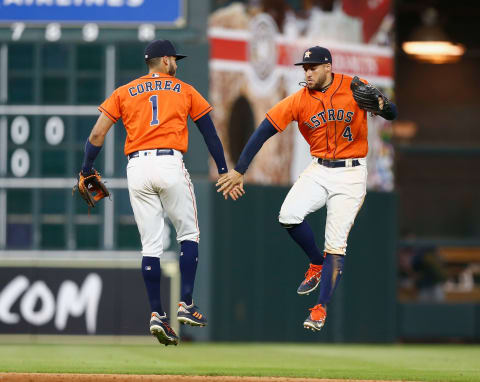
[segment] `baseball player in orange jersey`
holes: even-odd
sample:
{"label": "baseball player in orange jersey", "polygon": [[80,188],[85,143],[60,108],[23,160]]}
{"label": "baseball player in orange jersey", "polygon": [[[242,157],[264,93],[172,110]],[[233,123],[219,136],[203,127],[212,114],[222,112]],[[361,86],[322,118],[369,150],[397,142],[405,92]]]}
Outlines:
{"label": "baseball player in orange jersey", "polygon": [[[325,323],[327,306],[342,275],[348,235],[365,197],[367,173],[366,156],[368,151],[367,132],[367,111],[360,108],[352,93],[352,77],[332,71],[332,56],[324,47],[314,46],[305,51],[301,62],[294,64],[303,66],[305,73],[305,86],[295,93],[282,100],[266,113],[266,117],[248,141],[234,169],[216,183],[226,200],[229,192],[235,186],[243,189],[243,176],[251,161],[266,140],[278,132],[282,132],[290,122],[297,121],[301,133],[310,146],[312,161],[291,188],[280,210],[279,222],[309,257],[310,265],[297,291],[301,295],[309,294],[320,285],[318,299],[304,323],[304,327],[315,331],[321,329]],[[326,205],[327,211],[324,251],[320,251],[315,242],[313,232],[304,217]],[[373,97],[379,115],[390,121],[396,117],[396,106],[384,96]],[[366,85],[380,94],[376,88]],[[237,195],[230,195],[235,201]]]}
{"label": "baseball player in orange jersey", "polygon": [[[99,108],[101,113],[86,143],[82,174],[93,172],[93,162],[101,148],[105,136],[112,125],[121,119],[127,131],[124,152],[128,158],[127,173],[129,195],[142,243],[142,273],[151,307],[150,331],[162,344],[178,344],[178,337],[170,326],[161,304],[160,291],[160,259],[163,251],[162,238],[165,212],[176,229],[177,239],[181,246],[181,252],[179,262],[181,274],[181,299],[177,314],[178,322],[195,326],[206,326],[207,319],[194,304],[192,298],[198,255],[199,232],[196,203],[193,186],[182,158],[188,147],[187,117],[191,118],[200,130],[221,176],[225,177],[227,172],[223,149],[209,114],[212,108],[194,87],[176,78],[177,61],[187,56],[177,54],[172,43],[167,40],[155,40],[145,48],[145,59],[149,70],[148,74],[116,89],[113,93]],[[234,191],[233,198],[240,197],[241,191]]]}

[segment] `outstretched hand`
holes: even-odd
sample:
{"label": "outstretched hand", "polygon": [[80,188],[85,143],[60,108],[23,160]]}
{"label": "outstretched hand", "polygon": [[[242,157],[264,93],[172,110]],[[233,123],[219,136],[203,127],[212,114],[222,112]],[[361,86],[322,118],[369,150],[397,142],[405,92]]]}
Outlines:
{"label": "outstretched hand", "polygon": [[243,186],[244,179],[244,175],[232,169],[227,174],[223,174],[217,181],[216,186],[219,187],[216,192],[222,192],[226,201],[229,195],[233,200],[237,200],[245,194]]}

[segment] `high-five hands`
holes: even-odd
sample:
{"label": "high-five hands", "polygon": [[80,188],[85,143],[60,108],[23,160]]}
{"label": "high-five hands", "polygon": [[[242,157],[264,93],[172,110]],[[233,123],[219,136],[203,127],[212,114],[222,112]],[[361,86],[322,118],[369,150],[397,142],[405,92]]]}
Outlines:
{"label": "high-five hands", "polygon": [[232,169],[227,173],[221,175],[216,184],[217,188],[218,186],[217,192],[222,192],[226,201],[229,195],[233,200],[237,200],[246,193],[243,187],[244,179],[244,175]]}

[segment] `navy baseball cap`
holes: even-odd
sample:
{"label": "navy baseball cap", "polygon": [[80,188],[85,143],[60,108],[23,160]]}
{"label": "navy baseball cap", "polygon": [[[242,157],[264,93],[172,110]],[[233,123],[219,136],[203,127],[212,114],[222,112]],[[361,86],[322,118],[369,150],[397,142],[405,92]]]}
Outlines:
{"label": "navy baseball cap", "polygon": [[145,60],[148,60],[152,58],[167,56],[171,56],[176,57],[177,61],[188,56],[185,55],[177,54],[174,46],[171,41],[167,40],[155,40],[150,43],[145,49],[144,56]]}
{"label": "navy baseball cap", "polygon": [[319,46],[315,46],[308,49],[304,52],[302,61],[294,64],[294,65],[315,64],[323,64],[332,63],[332,57],[330,51],[327,49]]}

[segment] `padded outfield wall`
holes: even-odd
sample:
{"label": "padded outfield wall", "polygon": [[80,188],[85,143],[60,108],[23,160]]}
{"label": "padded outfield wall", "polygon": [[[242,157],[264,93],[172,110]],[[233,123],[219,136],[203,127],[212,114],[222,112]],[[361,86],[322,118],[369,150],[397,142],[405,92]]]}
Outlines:
{"label": "padded outfield wall", "polygon": [[[249,185],[244,198],[237,202],[223,202],[215,195],[212,231],[215,237],[211,245],[211,279],[212,299],[210,307],[213,340],[232,341],[266,341],[393,342],[396,338],[395,258],[396,242],[396,197],[394,193],[369,192],[350,235],[343,278],[328,309],[327,323],[320,333],[316,334],[303,328],[303,322],[315,302],[318,292],[305,296],[297,295],[296,290],[308,266],[308,260],[277,221],[280,206],[288,191],[288,187],[256,186]],[[314,230],[318,245],[322,248],[326,214],[324,209],[307,218]]]}

